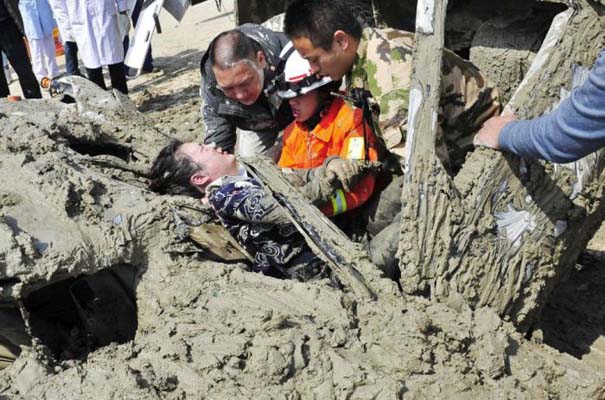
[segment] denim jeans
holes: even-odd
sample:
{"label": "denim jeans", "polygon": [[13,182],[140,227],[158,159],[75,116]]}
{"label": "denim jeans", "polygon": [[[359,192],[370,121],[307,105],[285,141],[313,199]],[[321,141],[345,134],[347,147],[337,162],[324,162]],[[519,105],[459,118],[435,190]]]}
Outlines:
{"label": "denim jeans", "polygon": [[76,75],[81,76],[81,73],[79,69],[78,54],[78,48],[76,42],[66,41],[64,44],[65,57],[66,67],[66,71],[68,75]]}

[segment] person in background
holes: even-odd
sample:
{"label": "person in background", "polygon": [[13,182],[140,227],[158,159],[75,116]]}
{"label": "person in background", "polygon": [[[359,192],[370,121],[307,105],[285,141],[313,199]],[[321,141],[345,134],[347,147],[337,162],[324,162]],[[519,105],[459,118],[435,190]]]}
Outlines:
{"label": "person in background", "polygon": [[51,79],[59,75],[59,71],[56,60],[56,49],[53,35],[53,31],[56,25],[51,8],[47,0],[19,0],[19,6],[23,19],[25,34],[29,43],[33,69],[35,75],[43,88],[48,88]]}
{"label": "person in background", "polygon": [[[33,72],[32,67],[23,38],[23,24],[16,0],[0,0],[0,51],[6,55],[10,63],[17,74],[25,98],[40,98],[42,97],[39,85]],[[0,98],[9,96],[10,92],[4,71],[4,68],[0,68]]]}
{"label": "person in background", "polygon": [[108,66],[111,83],[113,88],[125,94],[128,94],[124,62],[123,34],[119,16],[128,14],[128,7],[127,0],[65,0],[70,25],[89,80],[106,89],[102,68],[104,66]]}
{"label": "person in background", "polygon": [[66,4],[66,0],[49,0],[49,2],[59,29],[61,39],[63,43],[65,54],[66,71],[68,75],[76,75],[81,76],[81,73],[79,69],[78,54],[78,48],[69,20]]}

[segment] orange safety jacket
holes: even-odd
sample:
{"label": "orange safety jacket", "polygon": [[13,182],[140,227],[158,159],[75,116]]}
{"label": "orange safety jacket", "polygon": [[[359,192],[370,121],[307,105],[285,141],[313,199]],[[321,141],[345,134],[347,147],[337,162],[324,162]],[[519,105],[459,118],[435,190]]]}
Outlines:
{"label": "orange safety jacket", "polygon": [[[334,98],[327,112],[313,130],[309,131],[304,124],[296,121],[289,125],[284,132],[282,153],[278,164],[281,168],[302,169],[319,168],[328,157],[335,156],[346,159],[366,160],[366,154],[362,113],[361,109],[354,109],[339,98]],[[336,215],[357,208],[366,202],[372,194],[375,186],[375,177],[373,173],[368,173],[352,187],[350,192],[345,192],[341,189],[337,191],[329,203],[322,207],[321,211],[328,216]],[[377,141],[369,125],[365,123],[368,142],[367,160],[378,161]]]}

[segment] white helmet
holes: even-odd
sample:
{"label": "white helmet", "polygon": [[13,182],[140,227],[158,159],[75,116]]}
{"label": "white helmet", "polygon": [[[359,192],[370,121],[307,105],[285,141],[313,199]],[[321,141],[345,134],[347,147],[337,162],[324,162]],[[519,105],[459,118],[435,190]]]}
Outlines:
{"label": "white helmet", "polygon": [[293,46],[290,41],[283,49],[280,55],[281,58],[286,60],[283,73],[278,79],[277,85],[278,87],[278,96],[285,99],[289,99],[306,94],[333,81],[329,76],[322,77],[314,73],[308,61],[303,58]]}

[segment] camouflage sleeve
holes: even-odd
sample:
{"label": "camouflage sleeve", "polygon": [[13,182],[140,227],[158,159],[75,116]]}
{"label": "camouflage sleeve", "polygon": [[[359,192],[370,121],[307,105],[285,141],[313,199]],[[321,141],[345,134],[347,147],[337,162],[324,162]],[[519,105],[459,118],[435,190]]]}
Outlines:
{"label": "camouflage sleeve", "polygon": [[497,88],[484,78],[480,71],[469,61],[465,60],[448,50],[444,50],[442,65],[442,77],[439,116],[440,130],[437,140],[437,152],[442,160],[449,158],[446,163],[451,163],[450,167],[457,167],[464,160],[464,156],[468,150],[472,149],[472,139],[475,132],[479,130],[485,121],[491,117],[499,114],[500,110],[499,94]]}
{"label": "camouflage sleeve", "polygon": [[219,101],[213,93],[208,85],[204,82],[201,89],[202,104],[201,111],[205,134],[204,141],[205,144],[215,143],[219,147],[228,152],[233,154],[236,141],[236,127],[234,123],[224,116],[219,115],[216,110],[218,106]]}

